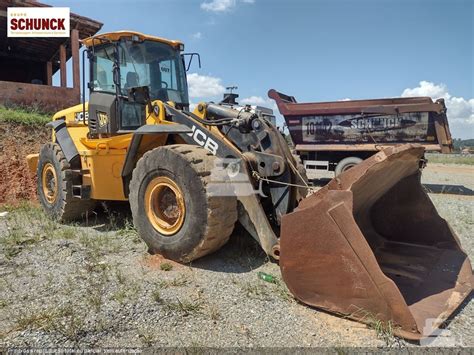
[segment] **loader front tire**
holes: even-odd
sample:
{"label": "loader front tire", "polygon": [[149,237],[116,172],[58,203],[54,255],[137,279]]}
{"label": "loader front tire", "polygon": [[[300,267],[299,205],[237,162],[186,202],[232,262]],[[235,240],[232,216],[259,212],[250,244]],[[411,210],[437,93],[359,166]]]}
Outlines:
{"label": "loader front tire", "polygon": [[200,147],[191,145],[178,144],[156,148],[144,154],[137,164],[132,175],[129,198],[134,224],[152,254],[158,253],[167,258],[181,262],[189,262],[217,250],[227,242],[233,230],[237,217],[237,201],[234,195],[219,196],[210,192],[211,171],[215,166],[215,157],[206,150]]}
{"label": "loader front tire", "polygon": [[39,156],[37,172],[37,188],[38,198],[46,214],[55,220],[62,222],[66,222],[75,220],[85,216],[94,209],[96,202],[93,200],[84,200],[72,197],[73,174],[70,165],[67,161],[59,145],[55,143],[48,143],[42,146]]}

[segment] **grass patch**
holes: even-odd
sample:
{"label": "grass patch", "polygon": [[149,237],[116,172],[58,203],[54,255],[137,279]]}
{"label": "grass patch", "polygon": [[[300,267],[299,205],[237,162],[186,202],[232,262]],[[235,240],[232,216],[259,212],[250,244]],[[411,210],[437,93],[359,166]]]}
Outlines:
{"label": "grass patch", "polygon": [[133,303],[137,300],[139,293],[141,289],[140,285],[137,283],[131,283],[121,288],[116,292],[113,294],[112,299],[116,301],[120,304],[123,305],[127,303]]}
{"label": "grass patch", "polygon": [[186,285],[189,284],[189,280],[185,275],[181,275],[171,280],[163,280],[158,282],[157,286],[162,289],[165,289],[171,287],[181,287]]}
{"label": "grass patch", "polygon": [[174,268],[173,267],[170,263],[164,262],[166,263],[161,263],[160,265],[160,269],[164,271],[170,271]]}
{"label": "grass patch", "polygon": [[399,339],[393,334],[397,328],[390,319],[388,322],[379,319],[372,313],[364,309],[360,309],[352,314],[350,318],[359,318],[361,322],[366,323],[369,328],[374,330],[377,336],[380,340],[384,341],[387,347],[392,347],[399,343]]}
{"label": "grass patch", "polygon": [[441,164],[455,164],[474,165],[474,155],[463,156],[458,154],[428,154],[426,155],[428,162],[428,167],[430,163]]}
{"label": "grass patch", "polygon": [[201,311],[202,307],[201,303],[197,301],[187,301],[189,300],[181,301],[178,297],[176,302],[170,302],[166,304],[166,308],[171,311],[174,311],[180,313],[184,316],[187,316],[198,313]]}
{"label": "grass patch", "polygon": [[221,314],[220,311],[216,305],[210,305],[208,308],[208,310],[209,316],[211,320],[216,321],[220,319],[221,318]]}
{"label": "grass patch", "polygon": [[16,321],[16,327],[9,331],[22,331],[30,329],[42,330],[48,332],[57,332],[72,340],[78,340],[80,332],[81,333],[85,323],[84,317],[79,314],[71,304],[70,306],[58,307],[53,307],[35,312],[24,313],[20,315]]}
{"label": "grass patch", "polygon": [[0,122],[11,123],[15,123],[28,125],[33,126],[43,126],[52,120],[52,116],[42,113],[39,111],[34,109],[14,108],[8,108],[0,104]]}
{"label": "grass patch", "polygon": [[241,284],[242,291],[243,290],[244,291],[247,297],[265,300],[270,298],[270,294],[265,284],[258,282],[245,282]]}
{"label": "grass patch", "polygon": [[26,230],[24,226],[24,220],[23,222],[16,216],[14,216],[6,222],[7,227],[7,231],[5,236],[0,239],[0,246],[3,251],[3,253],[7,259],[12,259],[19,254],[22,250],[30,245],[33,245],[43,240],[43,236],[36,234]]}
{"label": "grass patch", "polygon": [[155,302],[160,304],[163,303],[163,300],[161,296],[160,291],[159,289],[154,289],[152,292],[152,298]]}

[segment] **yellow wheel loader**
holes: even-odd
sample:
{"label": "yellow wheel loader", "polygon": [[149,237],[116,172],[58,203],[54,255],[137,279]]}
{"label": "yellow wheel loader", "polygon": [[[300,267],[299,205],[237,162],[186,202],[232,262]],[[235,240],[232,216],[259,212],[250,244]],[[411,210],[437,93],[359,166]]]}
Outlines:
{"label": "yellow wheel loader", "polygon": [[201,103],[190,113],[182,42],[126,31],[102,34],[83,40],[90,69],[88,102],[56,113],[49,125],[52,129],[52,141],[44,145],[39,153],[27,157],[30,167],[37,172],[39,200],[46,213],[56,220],[67,221],[85,216],[100,201],[129,201],[135,226],[151,252],[185,263],[215,251],[227,242],[237,220],[254,237],[269,256],[279,262],[284,280],[293,294],[304,303],[365,322],[375,319],[392,323],[397,334],[410,339],[418,339],[429,334],[452,314],[472,290],[472,268],[452,229],[439,215],[420,184],[421,164],[424,150],[421,146],[407,145],[385,149],[340,175],[319,191],[307,197],[307,185],[304,170],[292,154],[284,138],[268,118],[268,111],[235,105],[232,96],[220,103]]}

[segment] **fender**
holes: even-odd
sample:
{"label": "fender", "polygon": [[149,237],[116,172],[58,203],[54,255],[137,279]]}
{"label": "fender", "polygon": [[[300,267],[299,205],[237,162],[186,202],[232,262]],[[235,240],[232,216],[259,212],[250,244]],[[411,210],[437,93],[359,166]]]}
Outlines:
{"label": "fender", "polygon": [[59,119],[54,121],[53,121],[46,124],[46,127],[49,127],[53,129],[55,133],[56,141],[59,145],[64,154],[67,161],[72,165],[73,161],[80,155],[70,135],[68,130],[64,119]]}
{"label": "fender", "polygon": [[129,184],[132,172],[135,167],[137,160],[136,158],[139,150],[143,135],[166,134],[188,134],[193,131],[187,126],[183,124],[176,124],[166,124],[146,125],[142,126],[135,131],[134,131],[125,159],[121,174],[122,177],[123,189],[125,196],[128,197],[129,193]]}

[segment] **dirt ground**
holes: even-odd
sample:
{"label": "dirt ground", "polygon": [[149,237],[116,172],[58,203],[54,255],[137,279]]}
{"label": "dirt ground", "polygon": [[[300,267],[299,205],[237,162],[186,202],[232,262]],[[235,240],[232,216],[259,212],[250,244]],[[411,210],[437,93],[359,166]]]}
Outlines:
{"label": "dirt ground", "polygon": [[[17,202],[14,207],[0,204],[0,347],[62,348],[66,347],[101,348],[187,347],[191,350],[206,346],[222,348],[249,347],[372,347],[416,347],[420,346],[395,338],[389,328],[373,325],[367,326],[302,305],[293,298],[282,281],[278,265],[270,261],[248,235],[239,229],[234,232],[229,243],[219,251],[187,265],[181,265],[150,254],[131,224],[130,214],[126,205],[104,205],[86,220],[78,224],[60,225],[49,220],[34,202],[17,203],[21,199],[34,200],[33,180],[24,178],[25,167],[18,157],[16,164],[4,156],[11,154],[20,157],[26,152],[37,151],[39,147],[33,140],[25,144],[15,141],[15,127],[1,133],[12,138],[0,140],[1,202]],[[465,250],[472,260],[474,256],[473,225],[474,197],[474,167],[432,164],[425,170],[423,180],[441,216],[447,220],[459,237]],[[425,346],[474,347],[474,303],[469,298],[450,321],[439,337],[426,340]],[[257,278],[260,271],[276,276],[276,283],[269,283]],[[41,139],[47,139],[47,132],[30,131]]]}
{"label": "dirt ground", "polygon": [[25,158],[27,154],[38,153],[41,145],[47,141],[49,137],[49,131],[46,127],[11,124],[0,123],[0,203],[15,203],[22,200],[31,200],[36,198],[36,188],[35,177],[29,173]]}

